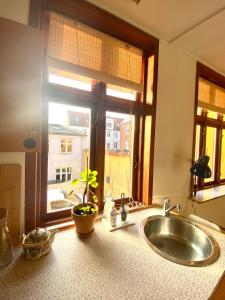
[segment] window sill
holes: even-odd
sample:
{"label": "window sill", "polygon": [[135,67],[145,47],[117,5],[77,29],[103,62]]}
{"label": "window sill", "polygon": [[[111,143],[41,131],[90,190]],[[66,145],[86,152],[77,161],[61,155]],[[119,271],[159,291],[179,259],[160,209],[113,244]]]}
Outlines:
{"label": "window sill", "polygon": [[[61,231],[62,230],[66,230],[70,228],[75,227],[74,221],[71,220],[71,221],[64,222],[59,224],[51,225],[47,226],[47,229],[57,229]],[[129,213],[133,213],[139,211],[153,207],[160,207],[160,206],[156,204],[152,204],[150,205],[143,205],[138,207],[134,207],[130,209],[129,208]],[[100,213],[97,218],[96,221],[101,221],[103,216],[102,213]]]}
{"label": "window sill", "polygon": [[195,202],[200,204],[205,202],[220,198],[220,197],[225,196],[225,185],[222,185],[218,186],[202,190],[198,191],[196,196],[191,197],[191,200]]}

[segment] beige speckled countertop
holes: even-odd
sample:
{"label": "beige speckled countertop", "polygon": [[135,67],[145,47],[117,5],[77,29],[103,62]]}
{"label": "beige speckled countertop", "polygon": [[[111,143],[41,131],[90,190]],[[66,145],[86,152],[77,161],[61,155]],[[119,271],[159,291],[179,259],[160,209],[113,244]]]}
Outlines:
{"label": "beige speckled countertop", "polygon": [[56,235],[52,253],[38,261],[25,261],[20,255],[22,249],[16,249],[16,256],[12,264],[0,272],[0,300],[13,299],[17,300],[28,299],[36,300],[55,299],[120,299],[153,299],[160,300],[164,299],[193,300],[207,299],[224,271],[225,263],[225,240],[224,236],[209,229],[220,245],[221,253],[220,258],[210,266],[197,268],[178,265],[163,258],[151,250],[147,244],[142,240],[139,234],[139,222],[149,215],[160,214],[160,209],[152,208],[136,212],[131,215],[136,224],[110,233],[100,221],[96,223],[95,232],[89,237],[85,239],[79,239],[76,235],[74,229],[60,232]]}

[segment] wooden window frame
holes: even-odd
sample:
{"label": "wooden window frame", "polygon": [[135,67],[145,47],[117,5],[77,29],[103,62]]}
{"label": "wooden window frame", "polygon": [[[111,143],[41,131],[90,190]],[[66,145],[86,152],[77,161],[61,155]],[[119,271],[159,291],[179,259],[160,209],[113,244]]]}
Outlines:
{"label": "wooden window frame", "polygon": [[[136,199],[141,200],[144,187],[142,186],[143,170],[143,159],[145,127],[145,117],[150,115],[152,119],[151,135],[150,162],[148,195],[147,199],[143,199],[143,203],[147,205],[151,204],[152,199],[153,177],[154,145],[155,127],[157,84],[158,58],[159,40],[109,13],[85,1],[79,0],[66,0],[62,2],[61,0],[30,0],[30,9],[29,24],[39,29],[48,28],[48,11],[53,11],[71,18],[74,18],[87,25],[128,43],[143,50],[143,74],[142,74],[144,89],[143,93],[137,93],[136,101],[131,101],[106,95],[106,84],[92,81],[92,91],[88,92],[54,84],[48,82],[45,60],[47,47],[47,40],[45,35],[43,41],[44,52],[43,63],[44,72],[43,76],[42,127],[42,151],[40,156],[39,154],[36,161],[37,177],[37,200],[35,205],[36,209],[36,225],[41,226],[51,225],[59,223],[63,221],[71,220],[69,211],[61,211],[56,213],[46,214],[47,172],[41,172],[46,166],[48,158],[48,151],[46,151],[48,144],[48,132],[47,128],[48,114],[48,98],[54,99],[54,102],[61,103],[60,99],[64,99],[64,104],[79,105],[91,108],[92,112],[92,121],[94,125],[92,129],[91,149],[94,149],[90,163],[90,167],[99,170],[99,187],[97,191],[100,209],[103,208],[104,165],[105,145],[105,115],[106,111],[112,111],[130,114],[130,106],[132,102],[132,112],[135,116],[134,149],[135,156],[133,166],[137,171],[133,173],[133,193]],[[154,67],[153,100],[151,105],[146,102],[147,89],[148,58],[154,54]],[[96,143],[96,137],[98,140],[98,150]]]}
{"label": "wooden window frame", "polygon": [[[216,140],[215,159],[215,163],[214,180],[209,182],[204,183],[204,179],[198,178],[198,186],[197,190],[208,189],[206,188],[214,187],[220,185],[225,184],[225,179],[220,179],[221,155],[222,133],[222,129],[225,129],[225,120],[222,115],[218,113],[217,119],[207,117],[207,110],[203,109],[202,108],[201,115],[197,115],[198,103],[198,87],[199,79],[203,78],[225,89],[225,77],[206,66],[198,62],[197,65],[196,75],[195,98],[194,123],[193,146],[192,160],[192,164],[194,163],[195,153],[196,126],[199,125],[200,127],[199,150],[199,156],[207,154],[205,152],[206,135],[205,133],[207,127],[213,127],[217,129]],[[192,175],[191,184],[191,195],[193,195],[194,185],[194,180]]]}

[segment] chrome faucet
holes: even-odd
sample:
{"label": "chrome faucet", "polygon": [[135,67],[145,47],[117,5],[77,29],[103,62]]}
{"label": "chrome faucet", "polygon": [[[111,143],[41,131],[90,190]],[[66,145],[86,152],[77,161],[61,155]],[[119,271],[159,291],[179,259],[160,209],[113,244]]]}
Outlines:
{"label": "chrome faucet", "polygon": [[171,210],[172,210],[176,208],[177,208],[178,213],[180,213],[181,209],[181,205],[179,204],[173,205],[175,206],[170,206],[170,200],[167,198],[166,197],[163,201],[163,216],[169,216]]}

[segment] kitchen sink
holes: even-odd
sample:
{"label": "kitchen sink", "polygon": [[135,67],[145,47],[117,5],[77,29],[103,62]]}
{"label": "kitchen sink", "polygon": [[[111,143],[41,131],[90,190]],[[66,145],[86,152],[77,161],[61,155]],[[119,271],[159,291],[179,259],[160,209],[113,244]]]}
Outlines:
{"label": "kitchen sink", "polygon": [[169,216],[163,216],[159,215],[151,216],[143,220],[140,226],[140,233],[142,237],[155,252],[167,259],[179,264],[190,266],[206,266],[211,264],[218,259],[220,252],[218,244],[214,238],[206,231],[190,221],[184,218],[169,214]]}

